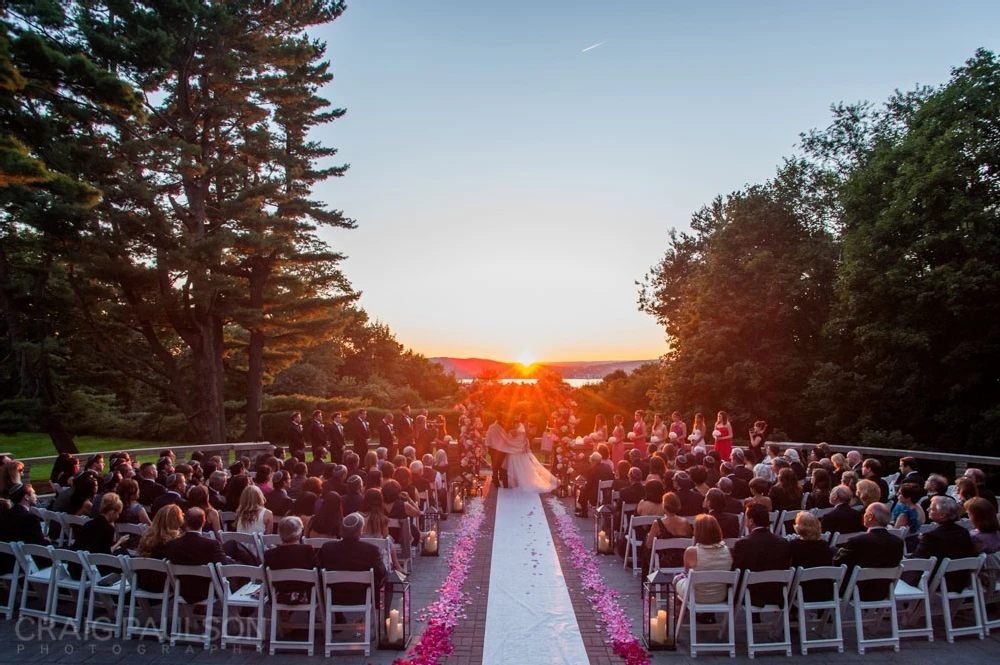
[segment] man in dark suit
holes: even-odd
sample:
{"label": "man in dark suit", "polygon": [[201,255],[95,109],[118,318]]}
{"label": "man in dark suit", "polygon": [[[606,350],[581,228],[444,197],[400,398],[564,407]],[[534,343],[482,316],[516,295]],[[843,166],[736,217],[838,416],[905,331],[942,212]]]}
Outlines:
{"label": "man in dark suit", "polygon": [[354,417],[351,422],[349,428],[352,438],[354,451],[363,462],[363,460],[368,451],[368,443],[371,437],[370,429],[367,420],[367,409],[359,409],[358,413]]}
{"label": "man in dark suit", "polygon": [[332,416],[330,424],[326,428],[330,453],[332,462],[339,464],[343,464],[343,455],[346,445],[346,440],[342,414],[336,411]]}
{"label": "man in dark suit", "polygon": [[[733,468],[732,473],[735,478],[748,484],[754,478],[752,470],[746,467],[745,452],[739,448],[734,448],[730,457],[730,462]],[[746,491],[750,492],[748,486]],[[737,484],[734,481],[734,486]],[[747,497],[750,496],[748,492]]]}
{"label": "man in dark suit", "polygon": [[703,510],[704,497],[694,489],[694,483],[691,478],[687,473],[682,471],[675,474],[673,479],[676,493],[681,502],[681,510],[680,515],[686,517],[701,514]]}
{"label": "man in dark suit", "polygon": [[609,465],[603,463],[603,459],[600,453],[596,452],[590,454],[590,468],[583,474],[586,479],[586,484],[580,495],[580,500],[577,510],[580,515],[586,516],[590,505],[598,506],[602,503],[601,499],[598,495],[600,481],[614,480],[614,473]]}
{"label": "man in dark suit", "polygon": [[[30,484],[16,484],[10,487],[9,496],[12,506],[0,514],[0,541],[7,542],[20,542],[30,544],[48,545],[49,541],[42,531],[40,518],[30,512],[30,508],[37,505],[37,496]],[[0,574],[6,574],[12,572],[14,564],[14,558],[7,555],[0,555]]]}
{"label": "man in dark suit", "polygon": [[309,477],[323,478],[327,468],[327,464],[325,460],[326,450],[322,447],[313,447],[313,460],[307,464]]}
{"label": "man in dark suit", "polygon": [[[394,459],[396,452],[396,437],[394,431],[394,416],[390,413],[386,413],[383,418],[376,426],[376,430],[379,440],[379,446],[385,448],[387,452],[386,455],[387,459]],[[402,441],[402,437],[400,437],[400,442]]]}
{"label": "man in dark suit", "polygon": [[[199,508],[191,508],[186,511],[184,519],[184,533],[179,537],[166,543],[164,547],[164,558],[177,565],[203,566],[212,563],[231,564],[235,562],[224,553],[220,542],[203,534],[202,530],[205,522],[205,513]],[[180,593],[187,602],[199,602],[205,600],[208,596],[210,581],[207,579],[191,577],[180,577]]]}
{"label": "man in dark suit", "polygon": [[[977,556],[968,530],[956,524],[961,512],[961,506],[949,496],[938,496],[933,498],[927,515],[929,520],[938,524],[935,529],[920,534],[917,547],[913,554],[913,558],[924,558],[937,557],[938,567],[946,557],[953,560]],[[949,592],[961,591],[970,584],[968,573],[959,572],[946,574]]]}
{"label": "man in dark suit", "polygon": [[739,519],[737,515],[726,511],[726,496],[720,489],[712,488],[707,493],[705,499],[705,505],[708,514],[715,517],[721,528],[724,538],[739,538]]}
{"label": "man in dark suit", "polygon": [[159,497],[152,503],[150,517],[155,517],[156,513],[164,506],[172,504],[178,505],[182,511],[186,509],[187,505],[184,496],[186,492],[186,479],[184,475],[180,473],[176,473],[168,476],[166,481],[167,489],[165,493]]}
{"label": "man in dark suit", "polygon": [[836,532],[843,533],[855,533],[865,530],[863,513],[849,506],[853,496],[849,488],[843,485],[839,485],[831,490],[830,502],[834,509],[820,518],[823,531],[832,533]]}
{"label": "man in dark suit", "polygon": [[290,455],[304,461],[305,439],[302,423],[302,417],[301,412],[296,411],[292,415],[289,427],[288,446]]}
{"label": "man in dark suit", "polygon": [[[749,534],[735,543],[732,553],[733,562],[732,569],[748,571],[786,570],[790,564],[791,551],[788,541],[770,532],[770,518],[765,506],[758,504],[752,504],[746,510],[745,517]],[[781,584],[757,584],[750,588],[752,601],[755,605],[772,604],[782,604]]]}
{"label": "man in dark suit", "polygon": [[322,411],[318,409],[313,411],[311,420],[308,425],[308,440],[312,450],[315,454],[317,448],[326,448],[327,440],[327,434],[322,419]]}
{"label": "man in dark suit", "polygon": [[637,504],[644,498],[645,494],[642,471],[637,467],[632,467],[629,471],[629,485],[622,488],[619,492],[620,504]]}
{"label": "man in dark suit", "polygon": [[882,467],[880,462],[874,458],[864,459],[862,466],[862,474],[863,478],[871,481],[878,485],[880,492],[879,502],[886,503],[889,501],[889,491],[887,482],[882,477]]}
{"label": "man in dark suit", "polygon": [[[725,498],[725,512],[738,515],[743,513],[744,503],[735,495],[735,488],[736,482],[732,477],[728,476],[721,478],[718,482],[717,487],[723,494]],[[746,490],[749,491],[749,485]],[[737,481],[742,483],[744,481]]]}
{"label": "man in dark suit", "polygon": [[[876,502],[869,505],[863,516],[864,523],[868,531],[845,542],[838,550],[833,558],[833,566],[848,565],[848,576],[854,567],[859,566],[863,568],[893,568],[899,565],[904,553],[904,543],[902,539],[888,532],[886,528],[891,519],[891,510],[884,504]],[[858,585],[860,600],[879,600],[887,597],[889,590],[889,581],[873,580]]]}
{"label": "man in dark suit", "polygon": [[225,472],[220,470],[212,472],[208,479],[208,484],[207,486],[210,506],[221,512],[225,506],[225,498],[222,493],[224,490],[227,478]]}
{"label": "man in dark suit", "polygon": [[945,495],[948,487],[948,480],[940,474],[932,473],[924,483],[924,487],[925,495],[919,500],[918,504],[926,513],[929,512],[931,502],[934,496]]}
{"label": "man in dark suit", "polygon": [[896,486],[898,487],[905,483],[914,483],[922,487],[925,481],[918,472],[918,465],[916,459],[910,455],[899,459],[899,468],[900,474]]}
{"label": "man in dark suit", "polygon": [[[411,406],[407,404],[402,406],[401,411],[401,415],[396,426],[396,433],[398,441],[398,445],[400,449],[415,445],[414,425],[414,421],[411,415]],[[394,450],[390,449],[387,457],[390,461],[394,456]],[[386,448],[390,447],[383,444]]]}
{"label": "man in dark suit", "polygon": [[[364,528],[365,521],[360,513],[351,513],[344,517],[341,526],[341,540],[327,542],[322,546],[318,557],[321,568],[328,571],[373,571],[376,594],[383,584],[386,576],[386,571],[381,552],[377,546],[359,540]],[[333,602],[340,604],[363,604],[365,600],[365,586],[358,584],[343,584],[333,586]]]}
{"label": "man in dark suit", "polygon": [[642,472],[642,476],[644,479],[649,475],[650,471],[649,461],[641,459],[641,453],[639,450],[632,448],[627,452],[628,460],[631,466],[639,468]]}
{"label": "man in dark suit", "polygon": [[272,491],[266,495],[265,508],[272,511],[274,517],[284,517],[295,503],[289,496],[287,492],[287,487],[289,483],[288,473],[280,471],[273,474],[272,479]]}
{"label": "man in dark suit", "polygon": [[[282,542],[279,546],[266,550],[264,554],[264,565],[273,570],[302,569],[310,570],[318,567],[318,563],[315,550],[311,545],[302,544],[303,524],[300,518],[296,516],[290,516],[282,519],[279,524],[278,531]],[[274,584],[280,601],[287,603],[293,602],[292,594],[303,594],[308,600],[308,593],[315,584],[304,582],[282,582]]]}
{"label": "man in dark suit", "polygon": [[159,497],[167,492],[167,488],[156,481],[157,475],[156,465],[151,462],[146,462],[140,466],[138,482],[139,488],[139,494],[138,499],[139,503],[145,506],[149,506]]}
{"label": "man in dark suit", "polygon": [[863,459],[861,453],[855,450],[847,452],[846,461],[851,468],[860,478],[862,475],[862,465]]}

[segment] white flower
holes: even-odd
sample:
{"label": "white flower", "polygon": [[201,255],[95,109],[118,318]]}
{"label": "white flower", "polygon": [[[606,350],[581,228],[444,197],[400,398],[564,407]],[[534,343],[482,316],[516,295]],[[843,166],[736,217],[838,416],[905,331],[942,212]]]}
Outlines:
{"label": "white flower", "polygon": [[608,443],[611,444],[617,444],[618,442],[617,438],[615,437],[611,437],[608,439]]}
{"label": "white flower", "polygon": [[689,441],[694,441],[696,438],[697,437],[693,434],[691,434],[687,437]]}
{"label": "white flower", "polygon": [[661,442],[661,439],[659,438],[660,437],[654,436],[650,439],[651,443],[657,444]]}
{"label": "white flower", "polygon": [[627,435],[627,439],[630,441],[634,441],[635,439],[635,433],[633,432],[629,432]]}
{"label": "white flower", "polygon": [[561,427],[561,432],[566,433],[568,432],[568,427],[564,425],[564,426]]}
{"label": "white flower", "polygon": [[446,435],[443,440],[445,443],[449,443],[453,441],[453,439],[450,435]]}
{"label": "white flower", "polygon": [[717,438],[721,436],[721,433],[718,429],[714,430],[713,429],[712,436]]}
{"label": "white flower", "polygon": [[583,437],[582,442],[585,444],[590,445],[594,442],[593,441],[592,437],[588,435]]}
{"label": "white flower", "polygon": [[582,436],[578,436],[575,440],[575,444],[577,445],[581,445],[584,443],[584,439]]}
{"label": "white flower", "polygon": [[675,440],[678,438],[678,434],[676,432],[672,431],[669,433],[669,437],[671,440]]}
{"label": "white flower", "polygon": [[568,420],[569,424],[573,425],[577,424],[577,420],[575,416],[574,415],[570,415]]}

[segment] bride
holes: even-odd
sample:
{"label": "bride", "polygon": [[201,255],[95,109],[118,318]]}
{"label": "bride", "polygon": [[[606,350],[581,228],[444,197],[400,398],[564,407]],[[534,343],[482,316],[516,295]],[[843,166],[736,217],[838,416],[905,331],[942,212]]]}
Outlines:
{"label": "bride", "polygon": [[486,447],[505,453],[504,465],[507,472],[508,487],[528,492],[546,493],[555,490],[558,484],[555,478],[535,457],[530,451],[529,442],[523,424],[517,423],[511,433],[506,432],[499,422],[494,422],[488,429],[486,435]]}

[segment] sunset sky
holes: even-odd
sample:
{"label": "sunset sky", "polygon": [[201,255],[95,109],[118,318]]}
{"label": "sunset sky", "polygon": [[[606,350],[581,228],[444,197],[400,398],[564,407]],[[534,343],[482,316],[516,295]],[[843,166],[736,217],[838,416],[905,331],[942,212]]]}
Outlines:
{"label": "sunset sky", "polygon": [[344,266],[370,315],[388,324],[402,344],[428,356],[483,357],[495,359],[583,360],[656,358],[666,350],[662,329],[637,309],[637,282],[663,256],[670,228],[686,229],[692,213],[718,195],[767,179],[784,157],[793,154],[800,132],[829,124],[831,102],[884,101],[895,89],[941,83],[980,46],[1000,50],[1000,2],[593,2],[586,0],[479,2],[434,0],[420,3],[353,1],[344,16],[318,35],[327,40],[336,78],[325,94],[348,115],[316,135],[352,166],[345,178],[322,185],[319,196],[358,221],[358,230],[327,232],[327,240],[350,257]]}

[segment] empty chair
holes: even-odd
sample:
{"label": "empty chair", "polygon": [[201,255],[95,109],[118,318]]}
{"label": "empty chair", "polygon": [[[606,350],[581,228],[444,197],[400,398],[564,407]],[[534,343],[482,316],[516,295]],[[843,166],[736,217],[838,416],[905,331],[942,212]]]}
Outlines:
{"label": "empty chair", "polygon": [[658,518],[657,516],[643,516],[633,515],[630,520],[626,540],[626,549],[623,567],[626,568],[631,560],[633,575],[638,575],[641,569],[638,553],[643,540],[638,534],[638,529],[643,529],[644,534]]}
{"label": "empty chair", "polygon": [[[902,565],[894,568],[854,568],[843,596],[845,605],[852,608],[859,654],[863,655],[867,647],[891,646],[895,651],[899,650],[898,620],[894,592],[895,584],[902,572]],[[888,589],[883,597],[866,600],[862,600],[858,584],[880,580],[888,582]],[[864,632],[865,619],[877,629],[887,614],[889,618],[891,635],[887,637],[866,638]]]}
{"label": "empty chair", "polygon": [[[52,546],[22,543],[17,546],[14,551],[19,557],[19,563],[24,575],[19,611],[20,615],[38,618],[47,621],[50,612],[52,599],[52,579],[53,573]],[[32,607],[28,604],[32,597],[36,600],[36,607]]]}
{"label": "empty chair", "polygon": [[[785,570],[759,571],[744,571],[738,596],[739,602],[745,613],[746,633],[749,657],[753,659],[757,651],[784,651],[786,656],[791,656],[791,646],[789,612],[789,592],[795,572],[792,568]],[[783,633],[781,641],[758,642],[755,637],[753,627],[753,615],[770,614],[779,614]],[[780,603],[770,604],[755,604],[752,598],[750,587],[757,584],[780,585]],[[770,621],[761,621],[763,625],[774,626]]]}
{"label": "empty chair", "polygon": [[[171,582],[167,563],[158,559],[132,557],[128,561],[131,591],[125,634],[126,640],[134,637],[155,636],[162,643],[167,640],[168,614]],[[154,614],[158,605],[159,616]]]}
{"label": "empty chair", "polygon": [[[90,570],[83,552],[64,549],[52,549],[52,596],[49,617],[50,621],[68,624],[79,635],[83,634],[84,619],[87,599],[91,584]],[[74,611],[70,614],[60,613],[60,600],[71,604]]]}
{"label": "empty chair", "polygon": [[[688,573],[688,582],[678,620],[677,634],[679,635],[687,612],[689,624],[689,647],[692,658],[697,657],[698,652],[713,651],[726,651],[732,659],[736,655],[734,598],[739,580],[739,571],[694,571]],[[722,602],[714,603],[699,603],[696,598],[696,592],[699,586],[706,585],[725,585],[726,598]],[[717,629],[718,640],[714,642],[698,642],[698,629]],[[698,625],[697,618],[698,613],[710,613],[716,616],[717,625]],[[723,634],[728,628],[728,639],[723,641]],[[720,614],[724,616],[722,621],[717,621]]]}
{"label": "empty chair", "polygon": [[[201,643],[205,650],[211,646],[213,619],[217,600],[220,594],[217,588],[216,578],[211,565],[179,565],[167,562],[172,584],[172,621],[169,635],[170,645],[175,646],[178,641]],[[197,621],[196,617],[198,613],[196,608],[203,609],[202,632],[197,632],[192,629]],[[199,592],[201,585],[193,582],[192,578],[208,580],[207,593],[203,598]],[[186,580],[190,580],[188,585],[182,584]]]}
{"label": "empty chair", "polygon": [[[797,569],[790,593],[798,614],[798,624],[801,653],[807,655],[809,649],[835,647],[840,654],[845,650],[842,629],[840,589],[847,570],[846,564],[837,567],[827,566]],[[825,637],[825,631],[831,624],[835,632],[834,637]],[[811,640],[812,627],[819,636]]]}
{"label": "empty chair", "polygon": [[[229,644],[253,646],[258,652],[262,652],[265,636],[266,620],[265,611],[269,597],[263,566],[248,566],[240,564],[214,564],[219,590],[221,594],[222,618],[220,646],[224,650]],[[236,579],[244,583],[234,591],[231,583]],[[237,628],[236,632],[229,632],[232,621],[236,623]]]}
{"label": "empty chair", "polygon": [[[98,629],[110,631],[116,639],[121,637],[127,598],[131,591],[130,575],[127,565],[127,557],[95,553],[83,553],[90,571],[91,585],[85,628],[85,634],[91,634]],[[98,604],[107,612],[106,618],[95,617],[95,611]]]}
{"label": "empty chair", "polygon": [[0,583],[6,591],[6,596],[0,609],[0,614],[7,619],[13,618],[17,602],[17,594],[23,573],[18,554],[14,549],[18,547],[17,543],[0,542],[0,556],[8,559],[11,568],[10,572],[0,575]]}
{"label": "empty chair", "polygon": [[782,523],[782,517],[785,511],[781,510],[771,511],[769,514],[770,525],[770,529],[772,532],[777,534]]}
{"label": "empty chair", "polygon": [[[317,569],[296,569],[274,570],[266,567],[266,577],[271,601],[269,654],[274,655],[277,649],[305,650],[310,657],[314,654],[315,622],[318,605],[317,598]],[[284,614],[288,614],[289,621],[295,613],[307,613],[305,628],[307,635],[307,640],[279,639],[279,618]],[[308,603],[293,602],[282,602],[274,587],[276,582],[310,582]]]}
{"label": "empty chair", "polygon": [[[930,595],[936,594],[940,597],[947,641],[951,644],[957,636],[972,635],[985,639],[985,627],[983,621],[984,611],[981,604],[981,596],[978,577],[986,558],[985,553],[978,556],[952,560],[945,557],[930,583]],[[962,610],[970,610],[974,621],[971,625],[955,628],[954,623],[957,613]],[[955,585],[956,573],[968,572],[968,582],[963,589],[949,589],[948,575],[952,576],[952,587]]]}
{"label": "empty chair", "polygon": [[[334,650],[362,650],[367,657],[370,653],[372,634],[374,599],[374,574],[372,570],[362,572],[344,571],[322,571],[325,604],[324,611],[325,616],[324,655],[328,657]],[[337,591],[335,587],[342,584],[366,584],[366,590],[363,604],[353,604],[333,601]],[[360,631],[357,631],[358,622],[349,619],[343,624],[337,623],[336,618],[344,613],[359,614],[363,623]],[[351,637],[357,632],[361,632],[358,640],[343,639],[335,641],[334,632],[346,632],[346,637]]]}

